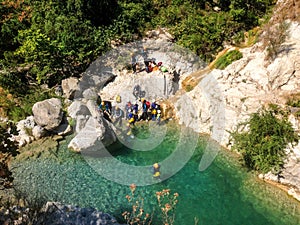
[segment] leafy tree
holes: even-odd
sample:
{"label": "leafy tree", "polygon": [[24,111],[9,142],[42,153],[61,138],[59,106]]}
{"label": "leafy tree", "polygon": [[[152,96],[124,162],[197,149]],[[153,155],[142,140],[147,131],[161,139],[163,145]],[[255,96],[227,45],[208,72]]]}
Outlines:
{"label": "leafy tree", "polygon": [[264,110],[260,112],[252,114],[249,120],[244,123],[240,123],[236,131],[231,133],[231,136],[234,142],[233,149],[241,152],[246,166],[251,169],[260,171],[264,173],[271,171],[279,173],[283,166],[286,155],[285,149],[289,143],[298,143],[299,138],[293,129],[291,125],[283,115],[281,119],[272,111]]}
{"label": "leafy tree", "polygon": [[46,83],[53,86],[61,81],[61,80],[70,76],[76,76],[86,69],[87,65],[99,54],[98,40],[94,37],[100,37],[96,35],[96,28],[92,26],[91,22],[85,18],[84,12],[80,10],[81,5],[79,4],[84,2],[77,1],[79,9],[75,5],[74,8],[66,6],[64,1],[34,1],[32,5],[33,10],[32,15],[32,23],[29,29],[19,31],[18,38],[20,46],[15,53],[16,56],[20,57],[24,65],[29,67],[28,75],[39,84]]}
{"label": "leafy tree", "polygon": [[[47,84],[51,87],[60,83],[62,79],[72,76],[79,76],[94,59],[109,49],[111,40],[119,39],[124,42],[132,41],[136,37],[143,37],[145,31],[159,26],[168,27],[175,37],[177,43],[190,49],[208,62],[213,60],[217,52],[223,48],[223,44],[230,42],[233,36],[244,30],[257,25],[258,18],[263,15],[274,2],[270,0],[261,0],[249,1],[236,0],[232,1],[226,0],[208,1],[182,0],[166,1],[149,0],[68,0],[64,1],[56,0],[49,1],[25,0],[14,1],[10,0],[3,0],[0,9],[1,14],[0,23],[1,28],[0,37],[0,70],[5,72],[0,73],[0,86],[7,88],[11,94],[26,95],[26,91],[22,87],[34,86],[42,84]],[[214,6],[220,7],[221,11],[215,11]],[[15,80],[19,85],[13,85]]]}
{"label": "leafy tree", "polygon": [[241,24],[243,24],[243,28],[247,29],[245,30],[251,29],[251,27],[259,25],[258,24],[258,19],[264,15],[270,7],[270,6],[274,4],[274,1],[270,0],[232,0],[230,6],[229,5],[230,11],[230,13],[233,17],[233,19]]}
{"label": "leafy tree", "polygon": [[29,24],[31,9],[29,5],[22,0],[17,1],[9,0],[3,0],[0,4],[0,41],[0,60],[4,55],[5,51],[13,51],[18,47],[18,43],[15,39],[18,33],[18,30],[24,29],[29,26]]}

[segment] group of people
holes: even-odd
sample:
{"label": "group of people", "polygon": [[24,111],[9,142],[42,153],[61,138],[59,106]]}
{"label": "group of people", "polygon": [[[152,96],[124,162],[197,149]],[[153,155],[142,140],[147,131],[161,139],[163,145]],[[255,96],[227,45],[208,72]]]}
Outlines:
{"label": "group of people", "polygon": [[[122,109],[118,106],[112,107],[111,101],[102,101],[98,107],[98,108],[103,114],[104,118],[116,124],[122,125],[122,121],[124,116],[128,122],[127,127],[127,136],[133,137],[132,131],[132,126],[134,126],[136,121],[144,120],[148,121],[149,120],[157,121],[159,124],[161,117],[161,113],[160,106],[155,100],[151,103],[142,97],[139,101],[139,105],[137,101],[133,105],[129,100],[125,106],[126,113],[124,114]],[[160,170],[160,166],[158,163],[154,163],[150,169],[151,173],[152,173],[154,178],[160,178],[161,173]]]}
{"label": "group of people", "polygon": [[157,121],[159,124],[161,120],[161,112],[160,105],[155,102],[157,101],[153,100],[152,103],[143,98],[140,98],[139,101],[138,101],[133,104],[129,101],[126,105],[125,107],[126,113],[126,118],[130,124],[134,125],[136,121],[144,120],[145,121],[150,121],[148,120]]}
{"label": "group of people", "polygon": [[114,124],[114,125],[119,124],[121,126],[123,118],[127,120],[129,125],[135,125],[136,122],[141,120],[146,121],[157,121],[157,123],[160,123],[161,119],[161,109],[159,104],[154,100],[150,102],[143,98],[140,98],[138,102],[137,100],[134,104],[129,101],[126,103],[125,108],[125,114],[122,109],[117,105],[113,108],[110,101],[102,101],[98,107],[98,108],[103,114],[104,118],[108,120]]}
{"label": "group of people", "polygon": [[141,66],[139,62],[139,55],[137,55],[133,53],[131,55],[131,63],[132,69],[134,73],[140,72],[144,70],[148,73],[159,70],[163,72],[168,72],[168,70],[164,65],[163,67],[162,62],[155,63],[155,59],[149,59],[147,54],[146,52],[146,48],[144,48],[140,54],[142,56],[145,68],[141,67]]}

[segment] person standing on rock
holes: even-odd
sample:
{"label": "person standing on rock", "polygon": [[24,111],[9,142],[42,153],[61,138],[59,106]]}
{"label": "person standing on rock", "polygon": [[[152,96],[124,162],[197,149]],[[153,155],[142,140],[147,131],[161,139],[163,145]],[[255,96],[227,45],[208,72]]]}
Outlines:
{"label": "person standing on rock", "polygon": [[137,70],[137,62],[136,55],[133,53],[131,53],[131,66],[132,64],[133,73],[136,74]]}
{"label": "person standing on rock", "polygon": [[130,101],[129,100],[125,106],[126,118],[126,119],[130,119],[129,116],[130,111],[131,113],[132,105]]}
{"label": "person standing on rock", "polygon": [[114,120],[113,124],[116,125],[117,123],[120,127],[122,124],[123,111],[117,106],[115,106],[115,108],[113,112],[113,116]]}
{"label": "person standing on rock", "polygon": [[147,51],[146,47],[144,47],[141,53],[142,56],[144,61],[146,73],[147,71],[148,73],[150,72],[149,67],[151,67],[151,61],[148,57]]}

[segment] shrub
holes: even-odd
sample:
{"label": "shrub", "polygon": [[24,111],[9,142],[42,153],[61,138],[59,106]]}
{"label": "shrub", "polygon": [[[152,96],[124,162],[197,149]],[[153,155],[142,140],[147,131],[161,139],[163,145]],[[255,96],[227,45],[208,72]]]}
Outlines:
{"label": "shrub", "polygon": [[271,171],[278,174],[284,165],[284,160],[286,157],[285,149],[289,143],[297,143],[299,139],[298,135],[294,131],[290,122],[287,121],[286,117],[282,116],[279,118],[271,109],[270,111],[263,109],[262,111],[252,114],[249,120],[244,123],[240,123],[236,131],[230,133],[234,143],[232,148],[242,153],[245,165],[252,170],[257,170],[264,173]]}
{"label": "shrub", "polygon": [[[132,212],[126,211],[121,216],[126,220],[127,224],[144,225],[148,225],[152,224],[153,220],[154,210],[151,214],[145,213],[144,208],[144,198],[136,196],[136,187],[135,183],[130,185],[131,195],[126,195],[126,199],[127,199],[129,203],[132,203]],[[172,196],[170,189],[164,189],[164,190],[156,192],[157,203],[161,214],[162,225],[163,224],[173,225],[175,220],[175,213],[178,195],[179,194],[174,192]]]}
{"label": "shrub", "polygon": [[127,211],[123,212],[122,215],[125,220],[126,220],[126,224],[131,224],[140,225],[145,224],[150,225],[152,222],[153,213],[151,216],[149,213],[145,213],[144,208],[144,199],[141,197],[137,197],[135,194],[136,189],[136,185],[134,184],[132,184],[130,185],[131,195],[126,195],[126,199],[127,199],[129,203],[132,203],[132,207],[131,205],[132,210],[131,212]]}
{"label": "shrub", "polygon": [[15,98],[15,99],[11,102],[15,104],[11,104],[9,108],[6,108],[6,113],[9,118],[10,119],[16,122],[20,120],[25,119],[27,116],[32,115],[32,108],[35,103],[53,97],[54,95],[51,90],[47,90],[35,89],[34,90],[30,90],[28,94],[22,97]]}
{"label": "shrub", "polygon": [[8,164],[10,158],[15,156],[19,153],[16,141],[12,140],[12,136],[17,134],[16,127],[13,123],[8,122],[8,123],[1,125],[0,126],[0,187],[1,189],[5,188],[9,188],[12,187],[13,178],[12,173],[9,169]]}
{"label": "shrub", "polygon": [[288,36],[288,29],[290,25],[290,24],[285,21],[280,21],[279,23],[274,25],[270,24],[267,25],[264,29],[263,42],[263,46],[266,47],[267,54],[266,57],[267,60],[274,60],[280,52],[281,50],[281,46],[285,41]]}
{"label": "shrub", "polygon": [[234,61],[235,61],[242,58],[243,57],[242,53],[238,50],[231,50],[233,51],[229,51],[217,59],[215,63],[214,62],[214,67],[218,69],[224,69]]}
{"label": "shrub", "polygon": [[289,97],[286,103],[288,106],[296,107],[300,107],[300,93],[296,93],[298,94],[294,94],[290,96]]}

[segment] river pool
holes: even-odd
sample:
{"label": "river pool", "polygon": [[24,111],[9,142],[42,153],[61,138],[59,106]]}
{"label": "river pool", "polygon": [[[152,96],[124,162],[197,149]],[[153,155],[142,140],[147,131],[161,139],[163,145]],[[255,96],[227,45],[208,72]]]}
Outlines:
{"label": "river pool", "polygon": [[[207,145],[208,139],[203,137],[199,137],[191,158],[184,165],[182,169],[159,182],[153,179],[150,170],[142,171],[144,175],[141,180],[153,180],[152,184],[137,186],[136,195],[144,199],[144,210],[150,213],[154,210],[154,224],[159,224],[159,212],[155,192],[170,188],[171,194],[175,192],[179,194],[175,215],[175,225],[193,225],[197,219],[199,225],[300,225],[300,204],[282,191],[258,179],[241,166],[235,154],[226,150],[220,151],[211,165],[205,171],[199,171],[199,162]],[[55,157],[43,157],[43,155],[38,158],[24,160],[14,164],[15,180],[16,187],[33,200],[57,201],[68,204],[78,205],[82,207],[93,207],[111,214],[121,221],[123,212],[131,208],[125,196],[130,194],[129,185],[116,182],[104,176],[94,165],[109,163],[105,157],[92,157],[71,152],[67,148],[70,138],[61,142]],[[119,143],[112,151],[113,159],[128,165],[137,166],[141,165],[147,167],[154,162],[163,160],[172,154],[178,143],[179,131],[169,124],[166,133],[160,144],[150,151],[134,150]],[[130,173],[125,166],[121,173]],[[161,171],[163,179],[166,170],[162,167]]]}

